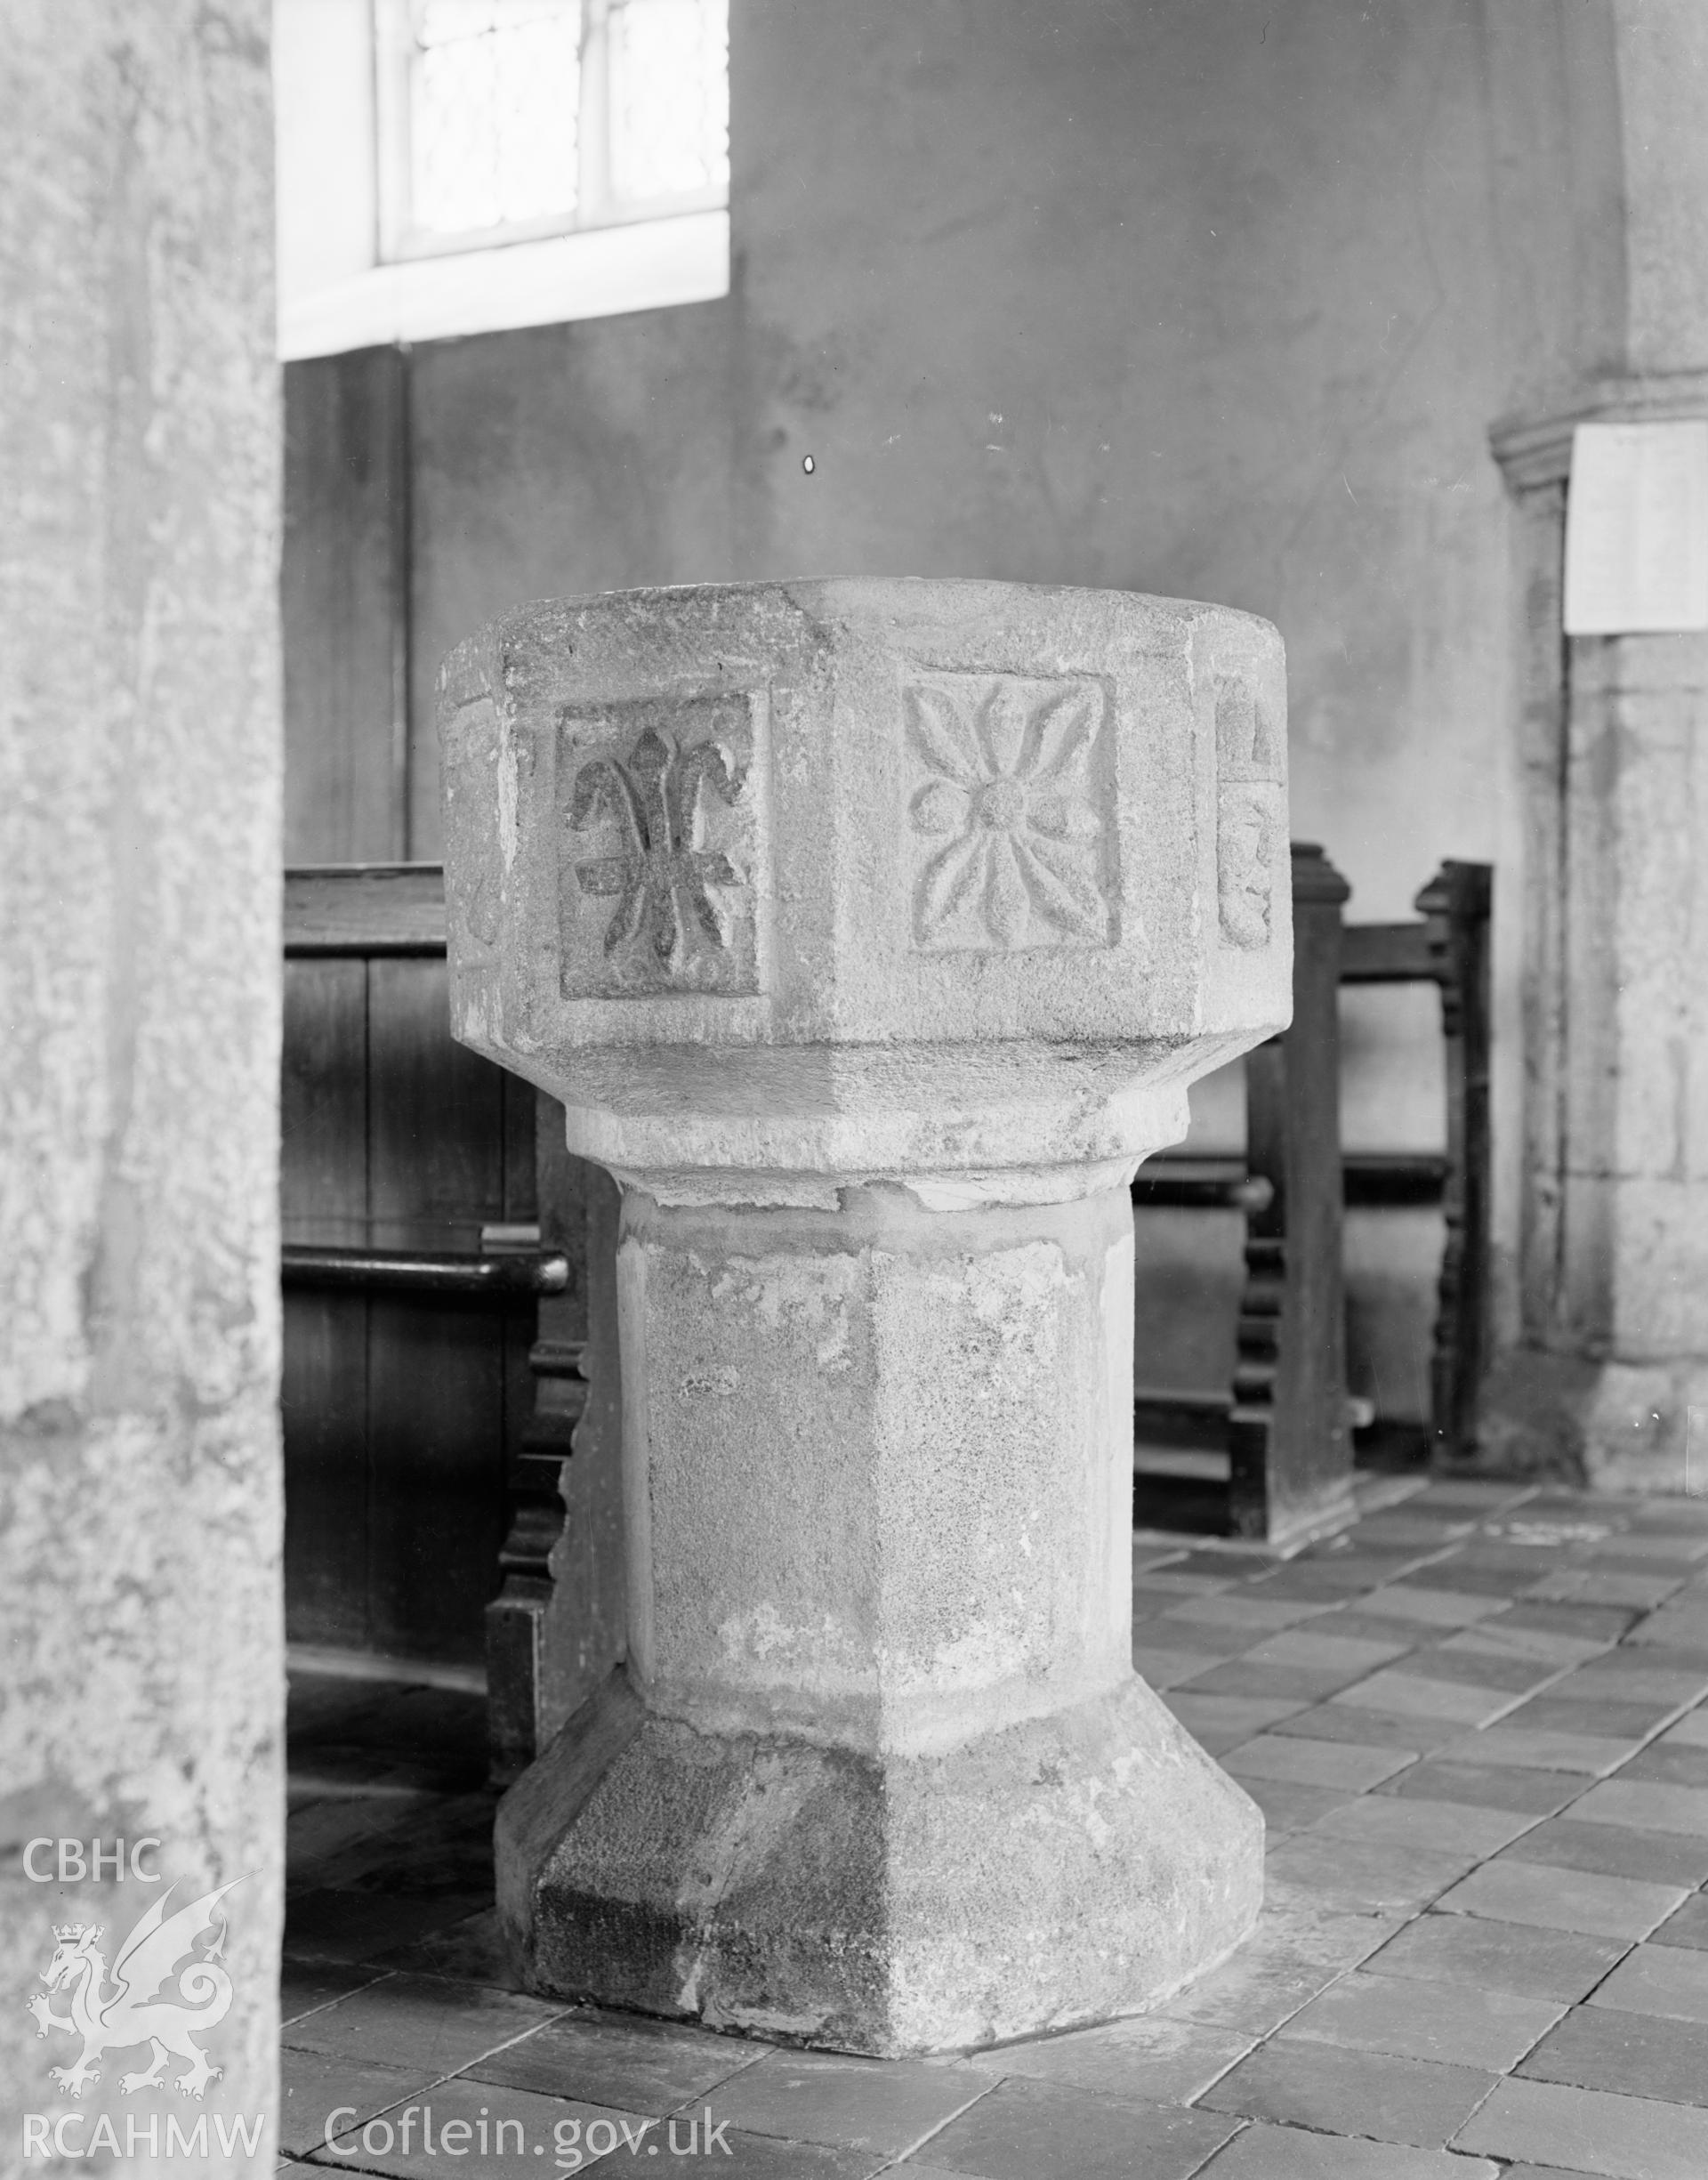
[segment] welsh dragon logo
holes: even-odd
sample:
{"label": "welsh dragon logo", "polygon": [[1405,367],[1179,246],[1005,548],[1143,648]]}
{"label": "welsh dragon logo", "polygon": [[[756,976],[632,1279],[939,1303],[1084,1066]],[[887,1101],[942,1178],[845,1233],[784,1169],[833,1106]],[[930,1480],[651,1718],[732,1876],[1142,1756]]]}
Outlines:
{"label": "welsh dragon logo", "polygon": [[[163,2072],[172,2054],[192,2063],[175,2080],[181,2093],[199,2099],[220,2073],[194,2039],[222,2021],[233,2000],[232,1981],[221,1965],[227,1926],[218,1904],[241,1878],[222,1886],[167,1916],[173,1886],[150,1906],[125,1938],[112,1965],[110,1994],[106,1960],[98,1945],[101,1926],[55,1926],[56,1950],[40,1978],[48,1989],[26,2002],[41,2038],[52,2029],[82,2037],[83,2048],[74,2065],[49,2070],[58,2088],[76,2097],[101,2074],[93,2063],[105,2053],[149,2044],[152,2060],[147,2069],[121,2075],[118,2087],[125,2095],[163,2084]],[[69,1993],[69,2014],[53,2011],[51,1995],[64,1989]],[[191,1950],[204,1929],[217,1933],[205,1951],[197,1956]],[[178,1997],[159,1995],[175,1979]]]}

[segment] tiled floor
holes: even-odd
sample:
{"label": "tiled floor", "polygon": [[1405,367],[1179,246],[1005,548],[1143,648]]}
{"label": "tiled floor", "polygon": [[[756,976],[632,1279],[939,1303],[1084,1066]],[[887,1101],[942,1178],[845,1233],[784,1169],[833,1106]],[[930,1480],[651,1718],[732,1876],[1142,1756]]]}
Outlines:
{"label": "tiled floor", "polygon": [[949,2174],[1013,2180],[1708,2180],[1708,1507],[1443,1482],[1289,1562],[1146,1544],[1135,1549],[1135,1660],[1180,1716],[1261,1803],[1269,1821],[1268,1901],[1258,1933],[1232,1962],[1148,2016],[955,2059],[888,2063],[801,2053],[536,1999],[514,1991],[495,1945],[478,1701],[467,1697],[322,1680],[300,1684],[293,1711],[292,1904],[286,1957],[283,2149],[317,2168],[423,2176],[708,2168],[742,2180],[942,2180]]}

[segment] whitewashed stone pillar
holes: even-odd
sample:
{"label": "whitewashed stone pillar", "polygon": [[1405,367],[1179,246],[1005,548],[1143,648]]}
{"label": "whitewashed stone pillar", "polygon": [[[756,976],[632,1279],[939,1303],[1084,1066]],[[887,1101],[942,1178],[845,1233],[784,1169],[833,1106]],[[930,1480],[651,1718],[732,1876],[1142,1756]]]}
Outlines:
{"label": "whitewashed stone pillar", "polygon": [[1282,647],[1269,625],[1219,609],[1101,593],[906,581],[770,585],[619,595],[524,609],[453,654],[441,689],[455,1033],[564,1101],[570,1148],[608,1167],[624,1190],[619,1266],[630,1626],[627,1667],[576,1716],[505,1801],[497,1830],[501,1910],[535,1986],[873,2054],[953,2048],[1135,2008],[1224,1956],[1249,1928],[1261,1898],[1261,1818],[1131,1671],[1132,1171],[1186,1129],[1188,1082],[1285,1022],[1291,973]]}
{"label": "whitewashed stone pillar", "polygon": [[1607,1489],[1708,1491],[1708,633],[1565,635],[1561,582],[1575,425],[1708,421],[1708,140],[1700,112],[1708,69],[1708,13],[1696,0],[1608,0],[1599,7],[1492,6],[1486,21],[1511,345],[1528,384],[1491,440],[1515,504],[1516,703],[1521,831],[1512,868],[1496,881],[1495,916],[1521,925],[1522,1093],[1509,1113],[1519,1153],[1517,1278],[1483,1404],[1481,1450],[1493,1466],[1561,1472]]}

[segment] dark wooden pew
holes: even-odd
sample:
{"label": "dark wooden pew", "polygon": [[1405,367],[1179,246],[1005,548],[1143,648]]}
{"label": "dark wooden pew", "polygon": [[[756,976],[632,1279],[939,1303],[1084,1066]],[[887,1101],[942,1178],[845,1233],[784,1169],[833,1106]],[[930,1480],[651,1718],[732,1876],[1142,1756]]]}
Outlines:
{"label": "dark wooden pew", "polygon": [[[598,1178],[563,1150],[560,1113],[515,1078],[453,1043],[448,1029],[443,873],[434,865],[302,868],[286,874],[281,1187],[287,1626],[295,1644],[365,1653],[398,1669],[486,1669],[495,1773],[512,1777],[580,1695],[569,1664],[553,1675],[544,1630],[557,1595],[552,1561],[566,1551],[562,1471],[586,1402],[587,1223]],[[580,1644],[596,1677],[620,1636],[620,1537],[574,1539],[579,1609],[598,1618]]]}
{"label": "dark wooden pew", "polygon": [[1490,950],[1493,872],[1488,865],[1448,860],[1415,898],[1422,924],[1347,925],[1342,939],[1341,983],[1435,983],[1439,993],[1446,1065],[1446,1146],[1445,1154],[1358,1155],[1346,1159],[1346,1203],[1371,1206],[1439,1202],[1446,1223],[1430,1367],[1432,1438],[1439,1453],[1449,1460],[1469,1458],[1475,1449],[1478,1393],[1488,1353],[1490,1167]]}
{"label": "dark wooden pew", "polygon": [[[1446,1458],[1470,1450],[1485,1351],[1488,1239],[1488,933],[1492,876],[1487,866],[1447,862],[1417,897],[1420,923],[1345,925],[1341,911],[1348,889],[1318,848],[1294,844],[1295,977],[1293,1028],[1247,1056],[1248,1146],[1245,1159],[1218,1160],[1165,1154],[1142,1167],[1132,1191],[1138,1207],[1238,1209],[1246,1215],[1245,1277],[1232,1393],[1186,1396],[1140,1390],[1135,1403],[1135,1433],[1213,1436],[1229,1457],[1225,1531],[1272,1543],[1332,1526],[1350,1509],[1351,1452],[1344,1373],[1341,1209],[1440,1204],[1446,1224],[1430,1370],[1433,1441]],[[1343,1154],[1340,1148],[1338,991],[1342,984],[1433,982],[1440,992],[1446,1062],[1446,1151]]]}

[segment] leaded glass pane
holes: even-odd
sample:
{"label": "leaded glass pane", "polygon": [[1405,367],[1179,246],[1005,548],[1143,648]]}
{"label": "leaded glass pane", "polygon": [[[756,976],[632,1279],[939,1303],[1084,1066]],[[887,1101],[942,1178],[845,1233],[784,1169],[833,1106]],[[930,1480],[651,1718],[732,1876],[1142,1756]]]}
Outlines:
{"label": "leaded glass pane", "polygon": [[580,93],[581,6],[575,0],[417,0],[410,85],[410,226],[419,232],[448,235],[573,215],[577,203],[577,129]]}
{"label": "leaded glass pane", "polygon": [[611,193],[625,204],[728,188],[728,0],[612,0],[609,15]]}

